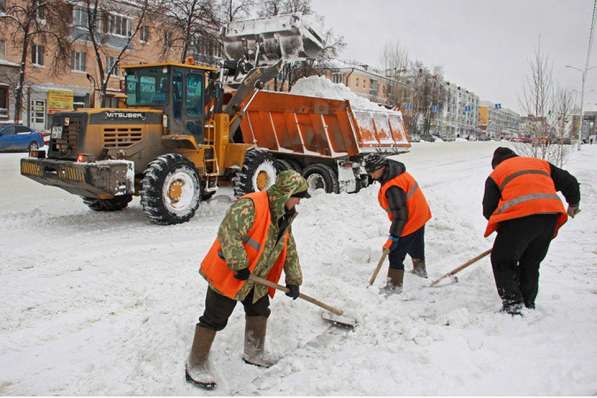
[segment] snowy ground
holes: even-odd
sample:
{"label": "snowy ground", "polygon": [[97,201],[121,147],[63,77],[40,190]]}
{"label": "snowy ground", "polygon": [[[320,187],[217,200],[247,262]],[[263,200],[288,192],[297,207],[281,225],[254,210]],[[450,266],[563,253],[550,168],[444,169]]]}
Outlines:
{"label": "snowy ground", "polygon": [[[389,226],[376,201],[377,185],[352,195],[319,195],[301,204],[294,229],[305,277],[304,292],[344,309],[361,321],[353,333],[330,327],[320,319],[320,309],[300,300],[293,301],[280,294],[273,299],[268,338],[269,349],[285,357],[275,366],[266,370],[244,364],[240,358],[244,325],[241,306],[235,311],[227,328],[216,337],[212,354],[220,384],[214,395],[324,395],[597,394],[597,345],[594,338],[597,325],[597,193],[597,146],[584,146],[580,153],[574,152],[566,167],[582,182],[582,213],[563,228],[543,264],[537,310],[517,319],[500,313],[488,258],[460,273],[460,282],[439,288],[427,288],[429,281],[406,274],[404,294],[386,299],[378,294],[386,267],[373,288],[365,288]],[[89,211],[79,199],[54,188],[44,187],[17,174],[19,154],[0,154],[0,278],[2,285],[0,337],[0,394],[87,395],[206,395],[185,382],[183,368],[196,321],[202,310],[206,284],[197,274],[198,263],[210,245],[230,200],[221,195],[204,205],[192,222],[175,226],[154,226],[145,219],[137,198],[124,212],[105,214]],[[416,143],[411,153],[400,157],[424,189],[434,215],[427,228],[427,255],[431,280],[490,247],[491,239],[482,239],[484,221],[481,215],[482,188],[496,142]]]}

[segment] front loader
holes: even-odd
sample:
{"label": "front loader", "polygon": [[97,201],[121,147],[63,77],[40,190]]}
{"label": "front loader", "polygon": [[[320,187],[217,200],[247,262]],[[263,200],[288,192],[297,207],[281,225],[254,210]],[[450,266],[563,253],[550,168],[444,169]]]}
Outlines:
{"label": "front loader", "polygon": [[[55,186],[82,197],[85,204],[95,211],[112,211],[124,209],[135,195],[140,195],[143,210],[152,221],[159,224],[172,224],[184,222],[192,218],[200,202],[212,195],[220,184],[232,181],[243,166],[247,152],[255,143],[234,142],[232,137],[239,128],[242,111],[239,105],[278,73],[283,63],[282,58],[314,55],[323,45],[310,26],[306,36],[307,27],[301,16],[291,14],[261,20],[248,25],[230,24],[224,50],[234,56],[219,68],[209,66],[168,62],[151,64],[123,65],[125,76],[126,108],[93,108],[55,114],[52,119],[51,136],[47,153],[40,150],[21,160],[21,174],[45,185]],[[261,174],[247,192],[271,185],[267,174]],[[225,83],[234,88],[231,94],[224,91]]]}
{"label": "front loader", "polygon": [[52,119],[51,136],[47,153],[40,150],[21,160],[21,174],[43,184],[55,186],[82,197],[85,204],[95,211],[114,211],[124,209],[135,195],[139,195],[143,211],[156,224],[177,224],[192,218],[201,201],[209,198],[219,186],[232,185],[237,196],[267,188],[274,183],[278,172],[293,168],[305,177],[311,189],[321,189],[327,192],[355,192],[369,183],[362,165],[362,156],[373,151],[396,154],[410,147],[399,112],[372,109],[352,109],[350,101],[263,91],[263,85],[277,76],[284,65],[316,56],[325,47],[315,27],[295,13],[267,18],[230,23],[223,39],[227,60],[218,67],[170,62],[150,64],[124,65],[126,104],[123,108],[85,109],[55,114]]}

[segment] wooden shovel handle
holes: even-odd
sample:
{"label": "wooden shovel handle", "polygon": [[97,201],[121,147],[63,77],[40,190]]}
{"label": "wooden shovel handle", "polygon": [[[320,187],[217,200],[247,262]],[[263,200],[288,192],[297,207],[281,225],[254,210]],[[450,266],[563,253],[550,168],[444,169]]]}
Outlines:
{"label": "wooden shovel handle", "polygon": [[436,285],[438,283],[445,278],[456,274],[479,260],[483,258],[491,253],[492,249],[489,249],[475,257],[467,261],[444,275],[438,279],[432,282],[430,286],[432,287]]}
{"label": "wooden shovel handle", "polygon": [[373,284],[385,260],[388,254],[388,250],[384,250],[382,255],[375,269],[368,282],[370,287]]}
{"label": "wooden shovel handle", "polygon": [[[340,316],[343,314],[343,310],[337,308],[329,305],[318,300],[300,292],[299,297],[300,298],[320,307],[336,315]],[[259,284],[272,288],[285,292],[290,290],[284,286],[275,283],[260,277],[250,274],[249,280],[253,281]]]}

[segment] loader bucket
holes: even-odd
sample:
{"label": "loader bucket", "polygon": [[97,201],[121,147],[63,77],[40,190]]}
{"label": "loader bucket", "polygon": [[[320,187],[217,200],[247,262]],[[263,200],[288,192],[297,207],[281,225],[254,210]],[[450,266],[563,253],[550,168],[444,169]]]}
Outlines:
{"label": "loader bucket", "polygon": [[261,43],[259,58],[269,64],[274,63],[280,59],[305,58],[313,58],[320,54],[324,46],[319,25],[315,19],[295,13],[257,19],[234,21],[227,26],[226,33],[223,39],[224,45],[224,53],[228,59],[245,59],[252,62],[257,54],[257,49]]}
{"label": "loader bucket", "polygon": [[354,156],[374,151],[392,153],[404,152],[411,146],[403,127],[401,113],[396,111],[380,112],[351,109],[350,101],[288,94],[279,92],[261,91],[241,104],[241,109],[245,109],[240,125],[244,143],[251,143],[275,152],[330,158],[339,158]]}

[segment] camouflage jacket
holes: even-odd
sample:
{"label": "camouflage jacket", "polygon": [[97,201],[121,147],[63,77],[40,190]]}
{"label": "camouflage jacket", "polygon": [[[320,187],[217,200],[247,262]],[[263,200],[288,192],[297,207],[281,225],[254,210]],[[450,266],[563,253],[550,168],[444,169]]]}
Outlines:
{"label": "camouflage jacket", "polygon": [[[289,235],[286,259],[284,266],[285,280],[286,284],[302,285],[302,274],[297,251],[290,224],[297,214],[295,210],[289,211],[285,209],[285,203],[294,193],[303,191],[307,189],[305,180],[296,172],[282,172],[275,183],[267,190],[271,217],[271,222],[264,246],[264,250],[252,273],[265,279],[278,258],[283,248],[282,230],[288,229]],[[238,200],[230,207],[219,228],[218,236],[227,265],[234,271],[248,267],[248,258],[243,245],[243,241],[253,224],[255,216],[255,209],[252,199],[245,198]],[[267,294],[268,288],[248,280],[235,297],[238,300],[244,300],[254,286],[253,303]]]}

